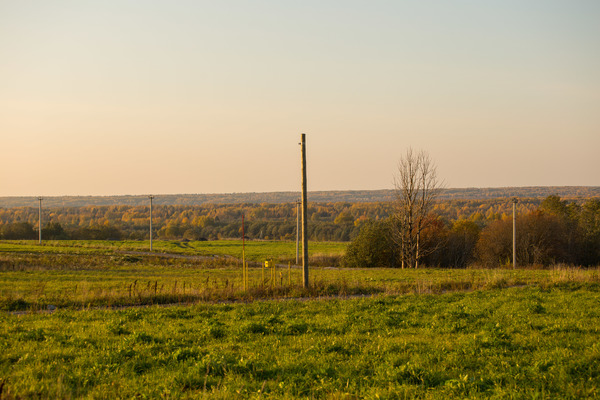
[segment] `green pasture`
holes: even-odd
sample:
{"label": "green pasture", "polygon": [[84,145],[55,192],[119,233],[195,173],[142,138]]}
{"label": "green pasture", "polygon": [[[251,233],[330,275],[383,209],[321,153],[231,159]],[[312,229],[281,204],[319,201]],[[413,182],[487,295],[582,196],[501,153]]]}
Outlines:
{"label": "green pasture", "polygon": [[[79,309],[93,307],[187,303],[202,301],[251,301],[256,299],[363,295],[382,294],[431,293],[498,288],[529,285],[545,285],[564,282],[600,282],[599,269],[556,268],[547,270],[465,269],[456,270],[428,269],[347,269],[323,267],[310,268],[310,289],[303,289],[301,268],[288,268],[289,264],[279,263],[274,271],[263,268],[263,263],[251,263],[249,268],[248,291],[243,289],[241,261],[231,257],[197,257],[197,253],[167,253],[166,248],[153,254],[135,251],[134,242],[60,242],[42,245],[18,242],[0,242],[0,311],[33,311],[56,307]],[[338,254],[339,247],[332,243],[330,253],[322,252],[315,256],[327,260]],[[277,246],[277,242],[255,242],[269,251]],[[216,243],[194,242],[199,247]],[[235,246],[226,243],[221,249],[224,254],[228,246]],[[172,242],[163,242],[162,246],[174,246]],[[329,244],[323,244],[322,251]]]}
{"label": "green pasture", "polygon": [[[249,291],[242,291],[241,241],[191,242],[154,242],[154,253],[147,252],[148,243],[132,241],[119,242],[103,241],[48,241],[40,245],[31,241],[2,241],[0,245],[0,310],[36,310],[50,306],[71,307],[109,306],[188,302],[208,300],[251,300],[258,297],[285,297],[340,294],[338,279],[329,279],[332,285],[320,287],[315,284],[310,292],[301,290],[302,276],[299,268],[288,268],[295,259],[295,243],[258,241],[246,244],[246,259],[250,260]],[[317,243],[311,245],[310,260],[316,265],[338,260],[346,245],[338,243]],[[276,272],[261,269],[265,259],[272,259],[279,264]],[[317,274],[310,279],[319,279]]]}
{"label": "green pasture", "polygon": [[345,300],[334,299],[317,301],[264,301],[245,304],[199,304],[191,306],[138,308],[118,310],[59,310],[54,313],[0,314],[0,368],[4,395],[8,398],[100,398],[339,399],[469,398],[524,399],[564,399],[597,398],[600,394],[600,300],[598,284],[564,283],[545,288],[529,287],[437,294],[390,296]]}
{"label": "green pasture", "polygon": [[[63,241],[43,241],[41,245],[34,241],[0,241],[0,254],[4,252],[39,253],[68,254],[106,254],[129,251],[145,252],[149,251],[149,241],[87,241],[65,240]],[[163,253],[196,256],[229,256],[237,258],[242,258],[242,240],[219,240],[217,241],[153,241],[153,251],[158,254]],[[296,242],[274,241],[245,241],[245,247],[246,260],[261,262],[268,259],[284,262],[295,262],[296,250]],[[324,256],[333,257],[339,257],[343,255],[348,243],[336,242],[309,242],[309,256],[316,257]]]}
{"label": "green pasture", "polygon": [[[465,269],[457,270],[345,269],[322,266],[310,269],[310,289],[301,288],[301,268],[288,268],[285,259],[295,257],[295,243],[254,242],[255,259],[272,258],[280,262],[274,273],[258,263],[251,263],[249,289],[243,290],[241,265],[237,253],[240,242],[156,242],[156,254],[147,254],[144,242],[112,242],[56,241],[40,246],[32,242],[0,242],[0,339],[0,397],[5,398],[76,398],[363,399],[445,398],[550,399],[599,398],[600,377],[600,270],[561,266],[550,269]],[[319,251],[315,244],[313,257],[332,261],[344,251],[340,244],[323,244]]]}

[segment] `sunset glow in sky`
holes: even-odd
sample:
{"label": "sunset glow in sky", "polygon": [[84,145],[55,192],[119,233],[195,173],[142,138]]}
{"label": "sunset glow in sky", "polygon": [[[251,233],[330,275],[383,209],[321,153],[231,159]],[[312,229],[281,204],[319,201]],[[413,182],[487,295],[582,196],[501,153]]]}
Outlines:
{"label": "sunset glow in sky", "polygon": [[307,133],[309,190],[376,189],[392,188],[394,168],[407,147],[428,151],[447,187],[600,185],[600,0],[418,1],[242,1],[148,1],[114,0],[0,1],[0,196],[255,192],[300,190],[300,133]]}

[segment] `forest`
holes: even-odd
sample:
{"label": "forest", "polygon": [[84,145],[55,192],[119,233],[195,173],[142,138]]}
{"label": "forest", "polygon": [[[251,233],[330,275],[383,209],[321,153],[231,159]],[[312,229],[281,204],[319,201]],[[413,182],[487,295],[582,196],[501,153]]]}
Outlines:
{"label": "forest", "polygon": [[[600,264],[600,199],[590,199],[580,202],[561,200],[559,196],[549,196],[535,207],[531,204],[521,204],[521,208],[516,217],[516,265],[539,267],[561,264],[565,265],[596,266]],[[435,214],[429,214],[421,238],[422,244],[420,265],[432,267],[461,268],[473,265],[488,267],[512,267],[513,245],[513,220],[506,210],[508,202],[503,202],[499,209],[491,207],[485,212],[477,211],[466,218],[461,217],[450,220]],[[394,217],[384,220],[367,222],[349,246],[343,264],[348,267],[372,267],[399,266],[399,245],[394,239]],[[444,210],[439,203],[438,210]]]}
{"label": "forest", "polygon": [[[510,197],[479,200],[441,200],[435,203],[423,236],[424,249],[423,264],[429,266],[462,267],[475,263],[492,266],[510,264],[512,255],[512,203]],[[600,200],[596,198],[563,200],[558,196],[552,195],[545,198],[521,198],[517,205],[519,239],[518,258],[521,264],[546,265],[558,262],[585,265],[600,264]],[[238,203],[234,204],[175,205],[155,205],[153,209],[153,230],[155,238],[171,240],[211,240],[240,238],[242,234],[242,214],[245,218],[245,236],[251,240],[296,240],[296,203]],[[344,261],[344,266],[394,266],[393,246],[382,244],[391,237],[386,231],[394,211],[394,202],[359,202],[309,203],[309,241],[352,241]],[[147,240],[149,236],[149,206],[118,205],[113,206],[56,207],[42,208],[42,235],[44,239],[113,240]],[[36,239],[39,215],[37,207],[17,207],[13,208],[0,208],[0,238],[5,240],[24,239]]]}
{"label": "forest", "polygon": [[[241,237],[241,218],[245,216],[245,234],[249,239],[294,240],[296,229],[296,203],[242,203],[238,204],[209,204],[198,206],[172,205],[153,205],[153,229],[156,237],[163,239],[211,240]],[[49,239],[149,239],[149,206],[113,206],[53,207],[42,209],[43,237]],[[309,239],[321,241],[350,241],[358,234],[362,225],[369,220],[377,221],[387,219],[393,212],[394,206],[392,202],[352,203],[348,202],[310,203],[308,208],[309,224]],[[438,202],[434,208],[434,213],[447,223],[457,220],[466,219],[473,221],[482,227],[491,221],[505,218],[512,213],[512,204],[508,198],[487,200],[447,200]],[[39,214],[38,207],[17,207],[13,208],[0,208],[0,233],[4,239],[36,239]],[[522,199],[518,206],[519,213],[531,212],[539,206],[541,199]]]}
{"label": "forest", "polygon": [[[600,186],[552,186],[534,187],[468,188],[444,188],[440,190],[439,200],[489,200],[514,197],[525,198],[544,198],[550,195],[556,195],[566,199],[600,197]],[[232,193],[210,194],[157,194],[154,198],[154,205],[165,205],[196,206],[210,204],[261,204],[265,203],[272,204],[293,203],[301,197],[300,192],[264,192],[262,193]],[[92,206],[147,206],[149,201],[147,195],[119,195],[117,196],[44,196],[44,206],[51,208],[79,207]],[[350,190],[328,191],[309,191],[309,201],[316,203],[367,203],[388,202],[394,199],[394,190],[389,189],[381,190]],[[0,208],[35,207],[38,202],[37,197],[12,196],[8,197],[0,197]]]}

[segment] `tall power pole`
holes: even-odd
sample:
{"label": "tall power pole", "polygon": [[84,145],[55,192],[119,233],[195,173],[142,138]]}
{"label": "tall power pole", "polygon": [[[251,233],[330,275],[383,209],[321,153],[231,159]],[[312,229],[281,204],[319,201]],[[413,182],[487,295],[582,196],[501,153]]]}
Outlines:
{"label": "tall power pole", "polygon": [[518,199],[516,197],[512,199],[513,205],[513,269],[517,268],[516,267],[516,204],[518,203]]}
{"label": "tall power pole", "polygon": [[297,199],[296,204],[297,223],[296,230],[296,265],[299,265],[299,252],[300,232],[300,209],[301,201]]}
{"label": "tall power pole", "polygon": [[153,195],[149,195],[148,197],[150,200],[150,222],[149,228],[150,238],[150,251],[153,251],[153,245],[152,226],[152,221],[153,201],[154,197]]}
{"label": "tall power pole", "polygon": [[38,197],[39,203],[39,219],[38,223],[39,237],[39,244],[42,244],[42,203],[43,197],[39,196],[41,197]]}
{"label": "tall power pole", "polygon": [[306,145],[305,134],[301,134],[301,147],[302,169],[302,237],[303,257],[302,261],[303,269],[303,287],[308,289],[309,283],[309,274],[308,267],[309,269],[308,250],[308,241],[307,237],[308,233],[307,224],[307,181],[306,158]]}

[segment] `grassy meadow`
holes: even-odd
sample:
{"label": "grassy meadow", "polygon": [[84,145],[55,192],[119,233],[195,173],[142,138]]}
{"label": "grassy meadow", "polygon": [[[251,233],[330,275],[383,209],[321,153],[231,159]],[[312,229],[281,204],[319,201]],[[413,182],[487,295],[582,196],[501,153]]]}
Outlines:
{"label": "grassy meadow", "polygon": [[[250,269],[250,290],[243,291],[237,243],[193,242],[156,242],[156,254],[147,254],[147,242],[55,242],[42,244],[0,241],[0,381],[0,398],[315,398],[319,399],[486,398],[600,398],[600,270],[560,267],[545,270],[429,269],[418,270],[311,268],[311,289],[302,289],[300,268],[277,267],[274,279],[256,263]],[[246,255],[255,262],[267,258],[281,261],[295,256],[295,243],[250,242]],[[312,255],[322,260],[333,259],[343,253],[343,244],[314,244]]]}
{"label": "grassy meadow", "polygon": [[[249,263],[249,290],[243,290],[241,262],[235,256],[241,244],[231,243],[192,242],[180,249],[179,243],[156,242],[155,253],[144,252],[139,242],[106,242],[56,241],[39,245],[29,242],[0,242],[0,311],[37,311],[55,307],[62,308],[119,307],[123,306],[186,303],[202,301],[250,301],[258,299],[386,294],[393,295],[412,293],[443,293],[449,291],[499,288],[567,281],[587,282],[600,280],[600,272],[596,269],[587,270],[562,268],[549,270],[429,269],[346,269],[314,266],[310,271],[311,288],[302,289],[302,273],[300,268],[279,264],[275,271],[265,270],[262,263]],[[247,250],[248,258],[261,259],[272,258],[278,260],[287,257],[285,251],[295,253],[294,243],[257,242]],[[339,257],[343,245],[335,243],[322,243],[314,245],[311,261],[315,258],[321,262]],[[208,250],[220,247],[221,251],[216,257],[208,257],[215,253]],[[283,256],[276,257],[278,249],[282,249]],[[170,252],[171,247],[180,250]]]}
{"label": "grassy meadow", "polygon": [[60,310],[54,313],[1,314],[0,335],[0,365],[5,397],[68,398],[314,398],[320,399],[485,398],[597,398],[600,394],[600,347],[599,343],[600,305],[597,285],[563,284],[548,288],[528,287],[454,293],[375,297],[362,299],[314,301],[264,301],[247,304],[201,304],[163,308],[157,306],[119,310]]}
{"label": "grassy meadow", "polygon": [[[73,254],[112,254],[122,252],[149,252],[149,241],[122,241],[78,240],[44,241],[40,246],[36,241],[26,240],[15,240],[13,241],[0,241],[0,254],[8,252],[31,253]],[[218,240],[216,241],[153,241],[153,251],[158,254],[162,253],[195,256],[222,256],[242,258],[242,240]],[[279,262],[295,262],[296,246],[295,242],[277,241],[254,241],[247,240],[245,244],[245,251],[247,260],[259,262],[269,259]],[[342,257],[348,244],[343,242],[310,242],[309,247],[309,256],[317,259],[321,257]]]}

